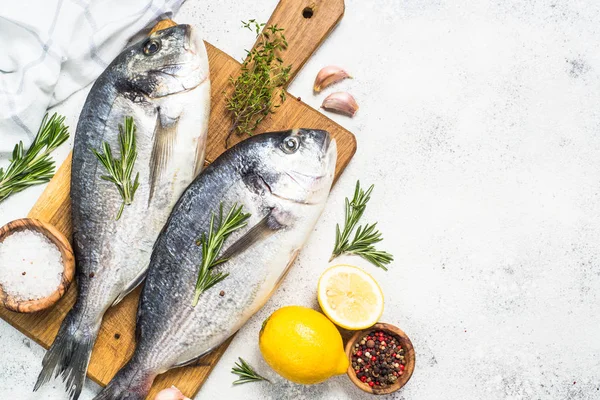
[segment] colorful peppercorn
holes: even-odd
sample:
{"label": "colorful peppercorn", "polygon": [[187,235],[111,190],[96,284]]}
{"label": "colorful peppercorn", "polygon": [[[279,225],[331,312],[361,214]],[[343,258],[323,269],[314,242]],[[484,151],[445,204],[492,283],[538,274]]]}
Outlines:
{"label": "colorful peppercorn", "polygon": [[372,387],[376,386],[380,388],[384,388],[396,382],[403,373],[405,368],[404,351],[401,345],[398,337],[383,331],[372,331],[367,334],[354,345],[352,353],[352,365],[360,381]]}

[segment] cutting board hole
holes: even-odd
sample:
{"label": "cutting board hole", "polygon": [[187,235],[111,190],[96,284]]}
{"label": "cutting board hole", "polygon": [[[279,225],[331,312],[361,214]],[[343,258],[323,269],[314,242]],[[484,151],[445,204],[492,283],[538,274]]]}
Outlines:
{"label": "cutting board hole", "polygon": [[302,12],[302,14],[305,19],[309,19],[313,16],[314,12],[312,7],[305,7]]}
{"label": "cutting board hole", "polygon": [[115,333],[114,336],[115,339],[118,340],[120,339],[121,335],[119,333]]}

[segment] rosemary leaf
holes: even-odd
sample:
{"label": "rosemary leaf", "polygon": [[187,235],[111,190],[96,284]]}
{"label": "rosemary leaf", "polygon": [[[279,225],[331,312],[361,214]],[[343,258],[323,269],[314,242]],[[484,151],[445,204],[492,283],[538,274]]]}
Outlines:
{"label": "rosemary leaf", "polygon": [[226,108],[229,112],[232,124],[225,142],[227,148],[231,136],[234,132],[240,135],[246,134],[251,135],[258,125],[268,114],[272,113],[285,101],[286,95],[282,87],[289,79],[291,65],[285,66],[283,60],[278,54],[286,49],[288,44],[282,29],[275,25],[268,26],[262,30],[265,24],[260,24],[254,20],[246,22],[242,21],[243,27],[256,33],[257,39],[255,47],[251,51],[246,51],[247,55],[242,65],[240,74],[236,79],[230,78],[230,82],[234,87],[233,92],[226,100]]}
{"label": "rosemary leaf", "polygon": [[371,225],[359,226],[351,243],[346,247],[344,252],[347,254],[355,254],[360,256],[377,266],[387,271],[385,265],[393,261],[393,256],[385,251],[379,251],[375,249],[374,244],[382,241],[381,232],[375,229],[377,223]]}
{"label": "rosemary leaf", "polygon": [[215,213],[211,214],[209,229],[209,233],[203,233],[200,238],[196,242],[197,245],[202,246],[202,262],[198,274],[193,303],[194,308],[196,306],[202,293],[227,277],[227,273],[216,272],[211,270],[216,266],[228,260],[217,258],[225,241],[231,233],[246,226],[250,214],[242,212],[243,205],[238,207],[235,203],[225,217],[223,217],[223,205],[221,202],[219,213],[219,219],[217,224],[215,220]]}
{"label": "rosemary leaf", "polygon": [[113,156],[112,151],[108,142],[102,142],[102,153],[94,149],[90,149],[109,173],[100,177],[115,184],[122,199],[122,202],[115,220],[119,220],[126,205],[132,204],[135,193],[139,186],[139,171],[132,182],[131,178],[135,162],[137,158],[136,141],[136,127],[134,123],[133,118],[128,116],[125,119],[124,125],[119,125],[119,147],[121,158],[117,159]]}
{"label": "rosemary leaf", "polygon": [[253,368],[243,359],[239,356],[239,362],[236,362],[232,369],[231,373],[238,375],[240,378],[233,382],[234,385],[237,385],[251,382],[260,381],[266,381],[271,383],[268,379],[262,376],[255,372]]}
{"label": "rosemary leaf", "polygon": [[336,224],[336,231],[335,244],[330,261],[342,254],[354,254],[362,257],[373,264],[387,271],[386,265],[393,261],[393,256],[387,252],[378,250],[373,246],[382,240],[382,235],[380,231],[376,230],[376,223],[369,225],[359,226],[356,230],[354,237],[350,240],[351,235],[363,214],[373,189],[375,185],[371,185],[366,192],[360,187],[360,182],[357,181],[354,194],[352,201],[347,198],[345,200],[345,215],[344,228],[340,230],[340,225]]}
{"label": "rosemary leaf", "polygon": [[55,113],[48,120],[48,114],[45,115],[36,136],[28,150],[25,152],[22,141],[15,145],[10,163],[6,169],[0,168],[0,203],[12,194],[17,193],[31,186],[46,183],[52,178],[55,172],[55,164],[50,157],[50,153],[69,138],[68,128],[64,123],[65,117]]}

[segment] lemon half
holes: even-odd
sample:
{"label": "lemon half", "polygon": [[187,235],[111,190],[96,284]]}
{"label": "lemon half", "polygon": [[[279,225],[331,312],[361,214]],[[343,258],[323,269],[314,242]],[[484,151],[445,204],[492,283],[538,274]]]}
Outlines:
{"label": "lemon half", "polygon": [[358,267],[347,265],[336,265],[328,269],[321,275],[318,285],[318,301],[323,311],[331,321],[343,328],[351,330],[358,330],[367,328],[377,323],[383,312],[384,302],[382,290],[372,276]]}

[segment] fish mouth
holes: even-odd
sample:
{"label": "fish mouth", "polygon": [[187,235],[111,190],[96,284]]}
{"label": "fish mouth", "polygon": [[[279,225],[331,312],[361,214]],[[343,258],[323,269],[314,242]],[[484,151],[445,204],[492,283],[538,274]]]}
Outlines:
{"label": "fish mouth", "polygon": [[[298,204],[305,205],[314,205],[318,203],[312,203],[307,201],[290,198],[280,195],[273,191],[272,187],[268,184],[266,180],[259,174],[257,174],[258,178],[262,181],[263,184],[265,189],[273,196],[280,199]],[[287,175],[291,177],[289,174]]]}
{"label": "fish mouth", "polygon": [[[191,63],[183,62],[181,63],[176,63],[164,65],[159,68],[154,70],[153,72],[158,73],[169,76],[175,78],[184,78],[189,76],[201,69],[201,67],[199,63],[192,68],[187,69],[183,68]],[[204,76],[200,83],[204,81],[208,77]],[[178,73],[184,69],[184,74]]]}
{"label": "fish mouth", "polygon": [[[147,93],[148,97],[153,98],[159,98],[194,90],[209,80],[209,76],[204,73],[200,64],[198,64],[189,69],[185,69],[185,66],[189,64],[185,62],[181,63],[174,63],[165,65],[150,72],[157,75],[161,75],[168,78],[170,83],[178,85],[180,88],[159,96],[152,96]],[[184,73],[179,73],[183,70]]]}
{"label": "fish mouth", "polygon": [[325,165],[328,172],[325,176],[331,175],[331,165],[335,170],[335,165],[337,161],[337,144],[335,139],[328,133],[323,141],[321,148],[322,155],[320,159],[325,161]]}
{"label": "fish mouth", "polygon": [[330,134],[328,133],[326,136],[321,149],[325,154],[328,150],[332,140],[335,142],[335,139],[332,139]]}
{"label": "fish mouth", "polygon": [[335,139],[331,138],[331,134],[327,134],[324,139],[320,150],[322,154],[319,159],[323,164],[325,173],[321,175],[316,175],[308,174],[294,170],[285,172],[285,174],[301,187],[304,187],[301,181],[312,180],[316,185],[326,178],[330,177],[334,170],[337,159],[337,144]]}
{"label": "fish mouth", "polygon": [[194,55],[197,55],[197,43],[199,39],[196,34],[196,30],[190,25],[185,25],[185,41],[183,46],[185,50]]}
{"label": "fish mouth", "polygon": [[330,139],[328,143],[327,142],[327,146],[324,150],[328,165],[333,165],[335,166],[337,159],[337,143],[335,139]]}
{"label": "fish mouth", "polygon": [[194,90],[205,82],[209,80],[208,74],[203,70],[203,66],[199,56],[200,47],[203,43],[195,28],[190,25],[185,24],[180,26],[184,27],[184,33],[185,37],[183,41],[183,48],[189,55],[180,62],[175,62],[161,66],[152,72],[175,79],[181,86],[183,92]]}
{"label": "fish mouth", "polygon": [[302,186],[302,185],[297,178],[299,177],[300,178],[311,179],[315,181],[319,181],[327,176],[327,174],[321,175],[312,175],[306,174],[296,171],[291,171],[289,172],[285,172],[285,174],[295,181],[298,185]]}
{"label": "fish mouth", "polygon": [[162,74],[170,77],[176,80],[180,84],[181,88],[177,90],[171,91],[167,93],[159,95],[152,95],[149,93],[144,92],[148,98],[154,99],[163,98],[170,96],[188,92],[192,91],[204,84],[208,79],[207,75],[203,77],[198,81],[191,84],[186,83],[188,82],[183,82],[176,76],[156,69],[155,73]]}
{"label": "fish mouth", "polygon": [[194,31],[192,27],[189,25],[185,25],[185,40],[183,46],[185,50],[195,55],[196,53],[195,44],[193,40],[193,35]]}

